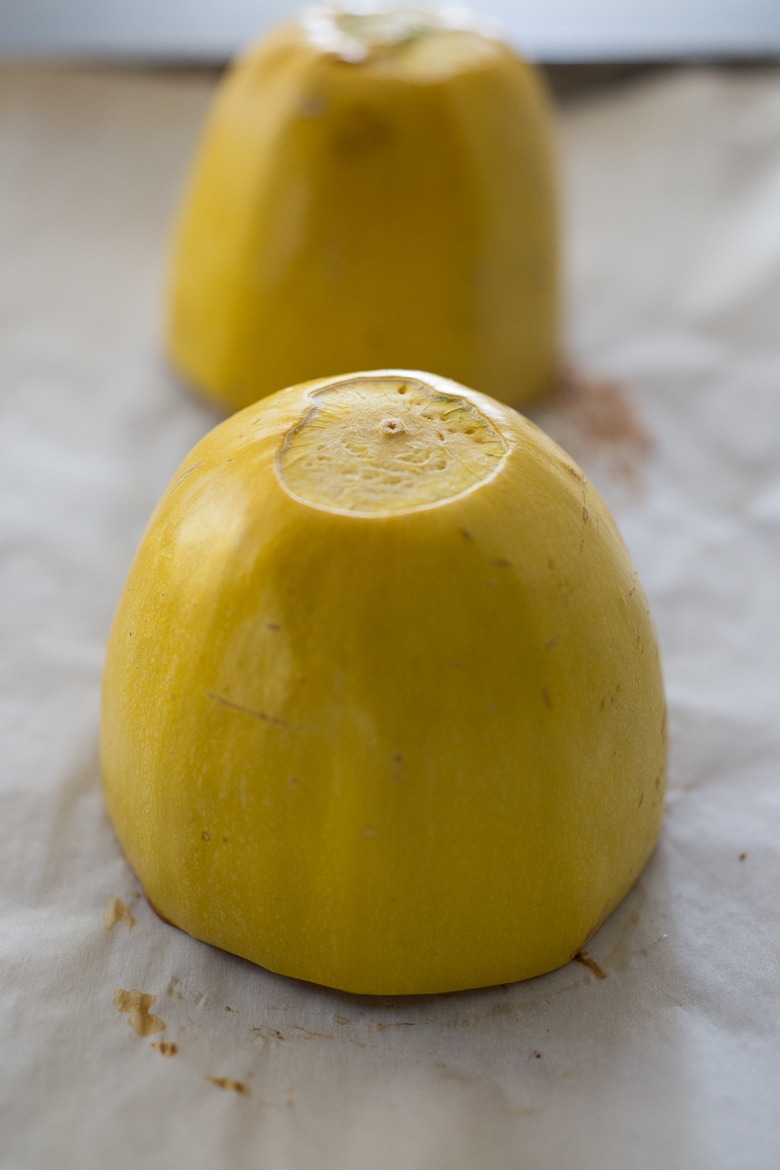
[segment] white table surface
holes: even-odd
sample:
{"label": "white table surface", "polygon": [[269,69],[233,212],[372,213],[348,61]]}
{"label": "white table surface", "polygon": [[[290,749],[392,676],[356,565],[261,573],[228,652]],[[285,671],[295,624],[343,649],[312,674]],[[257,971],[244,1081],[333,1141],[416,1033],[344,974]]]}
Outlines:
{"label": "white table surface", "polygon": [[[566,107],[560,117],[569,240],[569,350],[595,381],[535,415],[579,460],[610,503],[636,561],[658,625],[667,677],[672,747],[667,814],[659,849],[634,890],[588,946],[605,979],[578,963],[524,984],[443,997],[373,1000],[342,995],[273,975],[195,941],[158,920],[139,894],[103,811],[97,761],[98,699],[105,638],[130,559],[155,500],[188,449],[218,417],[177,385],[159,357],[159,321],[166,241],[177,191],[214,86],[208,77],[28,66],[0,70],[0,519],[2,745],[0,776],[0,1166],[5,1170],[215,1170],[477,1170],[776,1170],[780,1156],[780,328],[780,69],[730,74],[695,69],[646,79]],[[114,1004],[117,988],[151,995],[165,1031],[139,1036]],[[115,898],[136,920],[103,925]]]}
{"label": "white table surface", "polygon": [[[555,62],[702,58],[780,55],[780,4],[773,0],[514,0],[478,0],[468,6],[499,20],[507,37],[534,59]],[[132,0],[2,0],[0,7],[0,55],[12,53],[132,56],[181,59],[228,58],[248,39],[299,10],[302,0]],[[365,8],[369,0],[356,0]],[[433,6],[424,0],[416,6]]]}

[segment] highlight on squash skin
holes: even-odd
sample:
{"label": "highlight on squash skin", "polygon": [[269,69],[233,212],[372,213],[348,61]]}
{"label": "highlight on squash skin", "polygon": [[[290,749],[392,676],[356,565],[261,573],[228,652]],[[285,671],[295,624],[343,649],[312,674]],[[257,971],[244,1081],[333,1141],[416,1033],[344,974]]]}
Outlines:
{"label": "highlight on squash skin", "polygon": [[[653,849],[660,823],[666,764],[665,704],[658,648],[648,608],[628,554],[603,501],[570,458],[526,419],[484,396],[432,374],[390,368],[319,380],[278,393],[224,421],[192,450],[157,507],[133,564],[111,631],[104,677],[101,750],[105,795],[117,835],[150,900],[165,918],[197,937],[281,973],[353,992],[375,994],[430,993],[483,986],[535,976],[567,962],[629,890]],[[450,461],[437,482],[434,460],[442,450]]]}
{"label": "highlight on squash skin", "polygon": [[515,406],[549,391],[559,367],[560,297],[558,202],[552,114],[539,75],[497,38],[471,25],[407,9],[377,17],[319,6],[264,38],[235,63],[218,90],[182,200],[173,239],[165,343],[174,368],[195,388],[233,410],[327,371],[396,366],[434,369]]}

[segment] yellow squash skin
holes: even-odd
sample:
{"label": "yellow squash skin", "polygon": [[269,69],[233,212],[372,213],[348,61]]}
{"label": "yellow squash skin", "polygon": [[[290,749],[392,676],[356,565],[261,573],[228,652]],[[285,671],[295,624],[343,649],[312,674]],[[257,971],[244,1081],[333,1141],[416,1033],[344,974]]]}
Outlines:
{"label": "yellow squash skin", "polygon": [[[601,498],[568,456],[531,423],[507,407],[432,374],[384,371],[317,381],[283,391],[227,419],[200,442],[181,466],[150,521],[117,610],[108,648],[103,691],[102,763],[106,801],[120,841],[155,909],[186,932],[273,970],[351,992],[393,994],[450,991],[524,979],[565,964],[627,893],[654,848],[660,823],[667,753],[664,691],[653,625],[629,555]],[[343,461],[323,490],[342,493],[343,506],[304,499],[340,424],[337,410],[323,440],[317,428],[349,383],[360,393],[399,393],[399,411],[380,416],[384,435],[400,460],[416,425],[429,426],[433,444],[451,440],[439,420],[465,418],[455,439],[477,458],[466,490],[417,506],[394,502],[399,481],[366,456],[377,414],[366,413],[365,442],[343,441],[332,458]],[[446,471],[447,451],[416,474],[424,492]],[[422,397],[414,419],[403,403],[401,379]],[[358,479],[372,495],[369,512],[350,495]]]}
{"label": "yellow squash skin", "polygon": [[426,28],[393,44],[373,44],[367,31],[364,60],[346,60],[314,42],[304,20],[277,29],[249,51],[228,73],[215,100],[180,209],[173,243],[166,344],[173,365],[188,382],[219,403],[235,410],[283,387],[326,373],[388,366],[433,369],[515,406],[551,388],[559,359],[558,213],[550,109],[537,73],[499,41],[466,29]]}

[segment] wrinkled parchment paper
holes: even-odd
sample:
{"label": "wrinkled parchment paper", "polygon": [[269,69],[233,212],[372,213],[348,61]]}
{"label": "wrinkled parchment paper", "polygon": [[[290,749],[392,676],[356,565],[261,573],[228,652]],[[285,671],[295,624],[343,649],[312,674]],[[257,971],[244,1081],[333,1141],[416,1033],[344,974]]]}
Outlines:
{"label": "wrinkled parchment paper", "polygon": [[4,1170],[262,1169],[267,1170],[504,1170],[777,1170],[780,1154],[780,69],[722,73],[701,69],[658,75],[569,104],[560,113],[569,233],[569,351],[577,374],[536,417],[579,460],[612,506],[649,595],[663,649],[673,738],[668,811],[659,849],[633,892],[590,943],[584,961],[524,984],[435,998],[357,999],[279,977],[195,941],[154,917],[120,853],[102,806],[97,759],[99,683],[110,618],[145,520],[180,459],[219,416],[179,387],[158,356],[165,245],[175,198],[214,85],[209,77],[9,66],[0,71],[0,333],[3,747],[0,777],[1,1164]]}

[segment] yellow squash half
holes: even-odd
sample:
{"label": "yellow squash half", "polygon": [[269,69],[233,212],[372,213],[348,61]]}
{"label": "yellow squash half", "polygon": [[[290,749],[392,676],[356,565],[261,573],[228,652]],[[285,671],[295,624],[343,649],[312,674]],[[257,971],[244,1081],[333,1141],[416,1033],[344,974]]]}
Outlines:
{"label": "yellow squash half", "polygon": [[282,973],[354,992],[395,994],[453,990],[521,979],[564,965],[626,894],[652,851],[660,823],[666,761],[665,705],[657,645],[646,601],[625,547],[599,495],[563,451],[523,417],[479,394],[431,374],[383,371],[318,381],[281,392],[231,417],[194,447],[154,513],[131,571],[110,635],[103,693],[102,762],[107,805],[126,854],[158,912],[193,935]]}
{"label": "yellow squash half", "polygon": [[558,361],[558,214],[551,143],[551,117],[537,73],[498,40],[429,12],[410,10],[359,16],[337,9],[315,8],[265,38],[236,64],[219,89],[184,198],[174,242],[167,331],[167,347],[175,368],[200,391],[235,410],[279,388],[342,369],[400,366],[434,369],[515,406],[550,389]]}

